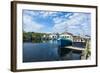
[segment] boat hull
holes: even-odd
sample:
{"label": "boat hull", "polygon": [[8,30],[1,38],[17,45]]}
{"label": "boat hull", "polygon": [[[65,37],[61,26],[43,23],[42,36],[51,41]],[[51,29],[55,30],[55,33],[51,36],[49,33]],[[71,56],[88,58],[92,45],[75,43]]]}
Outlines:
{"label": "boat hull", "polygon": [[59,39],[58,42],[58,44],[60,48],[64,48],[66,46],[72,46],[72,41],[68,39]]}

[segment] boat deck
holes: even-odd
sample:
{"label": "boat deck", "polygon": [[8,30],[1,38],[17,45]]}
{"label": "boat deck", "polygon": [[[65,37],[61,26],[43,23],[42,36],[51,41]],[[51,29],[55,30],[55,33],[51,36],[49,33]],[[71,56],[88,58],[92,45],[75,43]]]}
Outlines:
{"label": "boat deck", "polygon": [[74,50],[80,51],[84,51],[86,49],[82,48],[73,46],[66,46],[63,48],[68,48]]}

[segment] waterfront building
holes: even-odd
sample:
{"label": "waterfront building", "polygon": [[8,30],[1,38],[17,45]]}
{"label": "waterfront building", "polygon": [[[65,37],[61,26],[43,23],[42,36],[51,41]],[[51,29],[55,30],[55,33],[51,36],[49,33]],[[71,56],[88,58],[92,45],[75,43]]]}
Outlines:
{"label": "waterfront building", "polygon": [[59,33],[53,33],[49,35],[49,38],[53,40],[57,40],[59,37],[60,36]]}

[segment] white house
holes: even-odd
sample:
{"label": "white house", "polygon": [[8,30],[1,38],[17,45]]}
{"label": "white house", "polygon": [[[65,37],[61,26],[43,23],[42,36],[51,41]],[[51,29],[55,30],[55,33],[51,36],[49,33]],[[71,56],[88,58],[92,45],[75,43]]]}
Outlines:
{"label": "white house", "polygon": [[59,38],[59,34],[57,33],[53,33],[49,35],[49,38],[52,39],[58,39]]}

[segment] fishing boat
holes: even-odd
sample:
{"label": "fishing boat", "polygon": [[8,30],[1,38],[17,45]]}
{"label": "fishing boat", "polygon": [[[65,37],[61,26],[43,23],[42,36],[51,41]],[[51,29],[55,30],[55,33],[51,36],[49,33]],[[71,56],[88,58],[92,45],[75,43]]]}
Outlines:
{"label": "fishing boat", "polygon": [[58,44],[60,48],[64,48],[66,46],[72,46],[72,40],[63,38],[60,38],[56,41],[58,41]]}

